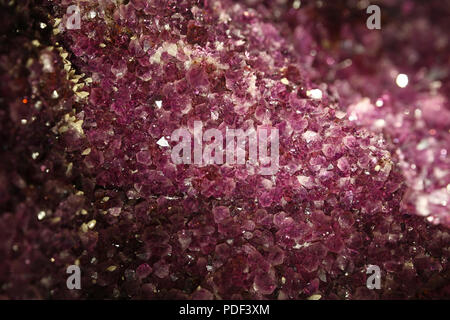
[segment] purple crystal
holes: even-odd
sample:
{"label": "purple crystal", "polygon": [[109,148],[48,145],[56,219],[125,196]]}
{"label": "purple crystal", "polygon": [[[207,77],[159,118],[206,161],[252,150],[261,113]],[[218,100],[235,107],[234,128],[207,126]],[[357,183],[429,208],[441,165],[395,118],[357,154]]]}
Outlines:
{"label": "purple crystal", "polygon": [[[67,7],[73,3],[64,0],[59,3],[30,1],[11,3],[1,14],[5,33],[0,62],[1,91],[0,210],[0,297],[18,299],[244,299],[414,299],[449,298],[448,274],[450,211],[449,135],[450,103],[448,20],[449,5],[437,0],[420,2],[394,0],[385,2],[383,9],[393,13],[393,19],[383,19],[383,30],[369,30],[361,19],[361,1],[347,0],[339,3],[307,1],[147,1],[143,0],[80,2],[81,29],[67,28]],[[246,158],[243,165],[175,164],[171,157],[173,131],[182,128],[193,134],[195,121],[202,121],[205,130],[272,128],[279,129],[279,167],[277,173],[267,176],[257,174],[258,165]],[[76,264],[81,267],[83,291],[66,289],[67,266]],[[366,285],[368,264],[381,267],[382,288],[370,291]]]}

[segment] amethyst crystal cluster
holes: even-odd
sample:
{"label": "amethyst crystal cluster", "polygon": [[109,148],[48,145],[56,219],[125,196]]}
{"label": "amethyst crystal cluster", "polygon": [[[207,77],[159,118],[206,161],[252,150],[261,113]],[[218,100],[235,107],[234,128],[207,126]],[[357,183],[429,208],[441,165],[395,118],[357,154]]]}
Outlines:
{"label": "amethyst crystal cluster", "polygon": [[[163,0],[36,1],[10,1],[1,7],[0,84],[0,294],[1,298],[66,299],[114,298],[153,299],[374,299],[449,298],[450,210],[450,177],[448,152],[450,147],[449,4],[441,1],[383,1],[381,30],[366,29],[366,1],[299,1]],[[202,121],[206,128],[243,128],[270,126],[279,129],[279,171],[271,176],[257,175],[254,165],[175,165],[171,159],[171,133],[180,127],[192,130],[194,121]],[[66,267],[76,264],[81,268],[81,290],[68,290]],[[367,266],[378,265],[381,271],[381,289],[367,289]],[[68,28],[68,6],[79,6],[80,28]]]}

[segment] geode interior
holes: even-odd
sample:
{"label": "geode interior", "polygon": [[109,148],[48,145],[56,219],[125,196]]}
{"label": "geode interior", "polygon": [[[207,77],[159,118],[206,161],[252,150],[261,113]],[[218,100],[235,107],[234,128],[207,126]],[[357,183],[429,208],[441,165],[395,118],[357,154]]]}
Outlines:
{"label": "geode interior", "polygon": [[[450,146],[449,1],[381,1],[382,30],[368,30],[365,1],[161,0],[0,1],[0,257],[0,297],[6,299],[413,299],[449,298],[450,210],[450,176],[448,152]],[[202,121],[205,128],[248,128],[265,125],[280,130],[280,168],[271,176],[257,175],[255,165],[175,165],[171,159],[171,133],[180,127],[192,130],[194,121]],[[82,269],[82,290],[68,290],[66,267],[76,264]],[[366,285],[368,265],[380,266],[381,289],[369,290]],[[80,29],[67,29],[67,8],[73,4],[80,8]]]}

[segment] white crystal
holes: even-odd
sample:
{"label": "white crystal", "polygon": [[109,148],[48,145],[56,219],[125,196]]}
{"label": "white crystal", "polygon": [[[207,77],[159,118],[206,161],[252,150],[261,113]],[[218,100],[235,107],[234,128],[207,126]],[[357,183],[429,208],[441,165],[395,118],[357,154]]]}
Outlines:
{"label": "white crystal", "polygon": [[306,91],[307,96],[313,99],[318,100],[322,99],[322,95],[323,95],[321,90],[319,89],[310,89],[312,90],[307,90],[307,93]]}
{"label": "white crystal", "polygon": [[398,74],[396,78],[396,84],[401,88],[405,88],[408,84],[409,80],[407,75],[405,74]]}
{"label": "white crystal", "polygon": [[166,137],[161,137],[163,138],[160,138],[157,142],[158,145],[164,147],[169,147],[169,143],[168,142],[165,138]]}

